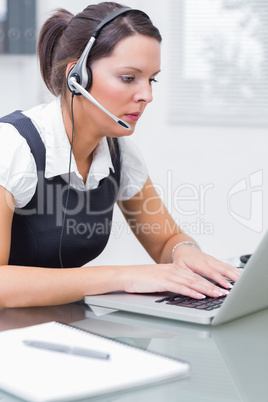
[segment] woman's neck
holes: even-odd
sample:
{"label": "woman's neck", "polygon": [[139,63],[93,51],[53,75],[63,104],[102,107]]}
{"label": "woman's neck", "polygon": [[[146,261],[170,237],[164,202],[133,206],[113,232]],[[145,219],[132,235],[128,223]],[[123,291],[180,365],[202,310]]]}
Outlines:
{"label": "woman's neck", "polygon": [[74,110],[74,116],[78,116],[77,117],[74,122],[74,128],[73,124],[71,112],[67,106],[62,104],[61,107],[63,119],[64,124],[66,133],[70,143],[70,145],[73,140],[72,150],[76,163],[79,173],[82,175],[84,183],[85,182],[90,169],[91,164],[93,159],[93,153],[101,139],[93,135],[91,128],[85,124],[83,119],[79,117],[79,112],[76,110]]}

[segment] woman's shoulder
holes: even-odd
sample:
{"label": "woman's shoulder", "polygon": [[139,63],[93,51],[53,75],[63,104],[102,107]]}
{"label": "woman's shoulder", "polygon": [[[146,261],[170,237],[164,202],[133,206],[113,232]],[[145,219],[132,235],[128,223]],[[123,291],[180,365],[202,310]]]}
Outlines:
{"label": "woman's shoulder", "polygon": [[18,148],[23,145],[26,141],[20,134],[13,124],[12,124],[8,122],[1,122],[0,120],[0,137],[1,149],[5,148],[5,149],[9,148],[13,149]]}
{"label": "woman's shoulder", "polygon": [[21,207],[27,204],[35,190],[37,178],[36,171],[36,165],[27,141],[22,137],[18,131],[12,124],[0,122],[0,185],[5,188],[14,196],[16,207]]}

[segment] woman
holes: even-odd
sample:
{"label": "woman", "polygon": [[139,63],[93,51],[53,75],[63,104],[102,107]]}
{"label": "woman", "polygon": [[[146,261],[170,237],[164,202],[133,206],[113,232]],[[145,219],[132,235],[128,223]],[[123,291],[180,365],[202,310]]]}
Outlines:
{"label": "woman", "polygon": [[[160,199],[149,178],[141,158],[127,137],[133,133],[136,125],[146,107],[152,100],[152,85],[160,69],[160,33],[145,14],[137,10],[126,10],[99,29],[85,60],[87,66],[85,86],[80,73],[81,55],[96,29],[111,12],[122,9],[121,5],[109,2],[89,6],[81,13],[75,16],[65,10],[59,10],[46,21],[40,33],[38,51],[42,76],[47,86],[56,98],[52,103],[36,107],[23,113],[15,113],[4,118],[0,124],[0,161],[0,307],[30,306],[63,304],[80,300],[86,295],[122,290],[129,292],[147,292],[170,291],[201,299],[207,295],[215,297],[227,294],[230,286],[225,277],[235,281],[239,275],[240,271],[201,252],[197,244],[177,227]],[[122,266],[83,266],[99,255],[106,245],[111,227],[113,205],[117,202],[136,236],[157,264]],[[112,114],[113,118],[88,99],[88,93]],[[218,286],[204,279],[203,275],[217,281]]]}

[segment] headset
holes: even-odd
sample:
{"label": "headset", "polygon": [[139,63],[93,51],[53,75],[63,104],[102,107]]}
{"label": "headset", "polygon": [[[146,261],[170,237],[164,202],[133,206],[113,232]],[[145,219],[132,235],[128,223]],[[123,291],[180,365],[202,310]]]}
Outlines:
{"label": "headset", "polygon": [[117,123],[126,129],[131,131],[131,126],[126,122],[122,120],[115,116],[106,109],[96,100],[92,96],[88,91],[92,84],[92,72],[90,68],[86,65],[88,57],[92,47],[96,40],[102,28],[115,19],[119,16],[126,13],[130,11],[137,11],[142,14],[149,19],[148,15],[142,11],[130,8],[121,8],[108,14],[95,29],[84,50],[81,56],[78,61],[75,65],[70,71],[67,78],[67,85],[69,89],[73,95],[82,95],[109,116]]}

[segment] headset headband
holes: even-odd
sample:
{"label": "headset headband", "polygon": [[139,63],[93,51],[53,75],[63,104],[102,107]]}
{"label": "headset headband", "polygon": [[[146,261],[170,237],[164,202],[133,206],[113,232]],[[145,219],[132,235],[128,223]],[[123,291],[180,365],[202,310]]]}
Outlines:
{"label": "headset headband", "polygon": [[91,49],[94,43],[103,27],[112,21],[120,15],[124,14],[130,11],[134,11],[138,12],[142,14],[149,19],[149,17],[147,14],[140,10],[129,8],[121,8],[108,14],[100,23],[94,30],[91,37],[88,42],[84,50],[77,63],[74,67],[70,72],[67,79],[68,88],[74,93],[79,94],[79,92],[74,87],[68,78],[74,77],[79,84],[84,88],[89,89],[91,82],[91,78],[88,73],[86,63],[87,65],[87,60]]}
{"label": "headset headband", "polygon": [[97,38],[100,32],[104,26],[113,20],[118,16],[127,12],[133,9],[129,8],[121,8],[110,13],[104,18],[94,30],[92,36],[96,38],[95,39]]}

